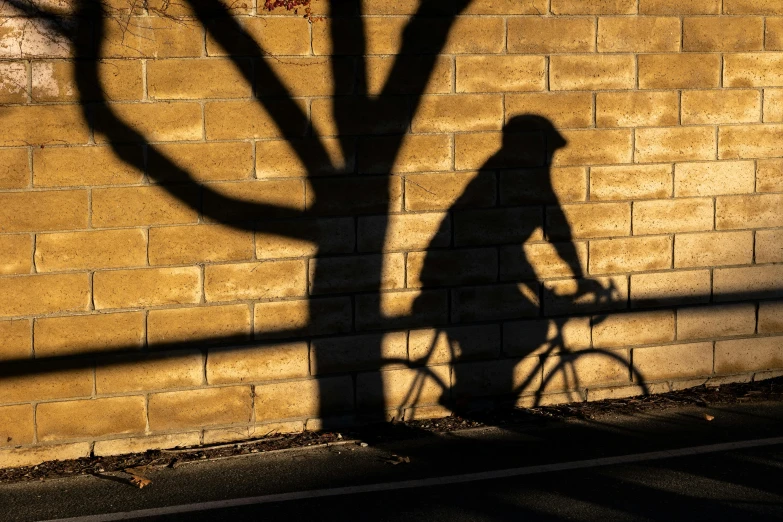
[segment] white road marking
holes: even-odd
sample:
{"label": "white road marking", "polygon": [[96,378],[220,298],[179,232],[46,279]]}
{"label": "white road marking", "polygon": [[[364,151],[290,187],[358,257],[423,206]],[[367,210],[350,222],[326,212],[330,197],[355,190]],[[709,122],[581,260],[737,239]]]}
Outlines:
{"label": "white road marking", "polygon": [[541,465],[413,480],[284,493],[217,501],[196,503],[115,513],[56,519],[56,522],[108,522],[147,517],[169,515],[262,504],[337,496],[449,485],[496,479],[510,478],[552,472],[591,468],[713,453],[783,444],[783,437],[771,438],[700,446],[678,449]]}

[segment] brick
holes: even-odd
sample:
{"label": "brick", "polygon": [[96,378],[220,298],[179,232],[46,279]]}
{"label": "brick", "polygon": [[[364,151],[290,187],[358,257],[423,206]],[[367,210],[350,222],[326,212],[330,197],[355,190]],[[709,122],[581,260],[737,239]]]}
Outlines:
{"label": "brick", "polygon": [[403,254],[398,254],[352,256],[348,257],[324,257],[311,260],[309,270],[310,294],[337,293],[399,289],[404,288],[405,272],[405,263]]}
{"label": "brick", "polygon": [[78,105],[32,105],[28,106],[8,106],[0,107],[0,117],[4,123],[0,135],[0,145],[11,146],[47,145],[51,143],[62,144],[86,144],[89,138],[89,130],[82,111]]}
{"label": "brick", "polygon": [[143,348],[145,341],[145,318],[143,312],[120,313],[43,318],[36,319],[34,327],[36,357],[79,355],[92,352],[115,351],[123,351]]}
{"label": "brick", "polygon": [[763,53],[747,53],[727,54],[724,59],[724,86],[733,88],[752,87],[778,87],[783,86],[783,75],[780,71],[780,67],[783,62],[783,53],[765,52]]}
{"label": "brick", "polygon": [[232,222],[267,219],[271,217],[285,217],[296,216],[300,210],[304,210],[305,204],[305,186],[302,179],[272,179],[234,182],[216,183],[204,187],[202,212],[209,221]]}
{"label": "brick", "polygon": [[184,171],[195,181],[243,180],[252,177],[253,169],[253,152],[251,143],[237,143],[222,142],[218,143],[172,143],[156,144],[154,153],[148,155],[147,170],[151,178],[157,182],[182,182],[180,170],[171,170],[171,162]]}
{"label": "brick", "polygon": [[223,428],[204,430],[203,444],[214,444],[243,441],[282,434],[288,434],[303,433],[305,424],[301,421],[286,421],[284,422],[273,422],[255,426],[239,426],[228,428]]}
{"label": "brick", "polygon": [[[320,179],[315,179],[310,182],[313,192],[307,191],[313,196],[308,198],[308,210],[315,215],[340,215],[377,214],[387,212],[400,212],[402,205],[402,176],[366,176]],[[356,193],[360,193],[364,196],[360,198],[354,197]]]}
{"label": "brick", "polygon": [[154,431],[227,424],[249,423],[252,415],[253,400],[250,386],[233,386],[151,394],[149,398],[149,428]]}
{"label": "brick", "polygon": [[640,380],[649,381],[706,376],[712,375],[713,357],[713,348],[711,342],[683,344],[636,349],[633,350],[633,363],[640,376]]}
{"label": "brick", "polygon": [[436,250],[421,252],[410,252],[407,257],[406,279],[408,288],[427,288],[451,285],[488,283],[498,281],[498,254],[496,249],[477,249]]}
{"label": "brick", "polygon": [[236,350],[224,350],[220,349],[210,351],[206,367],[207,381],[211,384],[225,384],[303,378],[309,376],[309,349],[307,341],[291,343],[241,348]]}
{"label": "brick", "polygon": [[64,58],[74,56],[76,47],[91,49],[89,40],[79,33],[68,35],[75,40],[73,41],[68,37],[51,30],[49,23],[41,18],[34,17],[30,18],[19,16],[19,11],[12,8],[13,12],[5,11],[12,16],[6,20],[0,38],[0,57],[7,59],[54,57]]}
{"label": "brick", "polygon": [[620,166],[591,167],[590,172],[590,200],[600,201],[658,199],[670,197],[672,193],[672,169],[670,165],[624,165]]}
{"label": "brick", "polygon": [[764,265],[751,267],[715,269],[713,277],[713,291],[716,301],[733,301],[745,298],[766,298],[783,296],[783,291],[780,282],[783,277],[783,265]]}
{"label": "brick", "polygon": [[626,276],[611,276],[609,277],[596,277],[589,279],[565,279],[544,281],[544,311],[546,316],[593,313],[601,311],[626,309],[628,297],[628,282]]}
{"label": "brick", "polygon": [[545,54],[552,53],[591,52],[595,50],[596,29],[593,20],[586,18],[527,17],[517,17],[508,19],[508,51],[514,53],[540,53]]}
{"label": "brick", "polygon": [[712,338],[754,334],[756,325],[756,306],[752,302],[733,305],[716,305],[687,308],[680,308],[677,312],[677,340],[708,339]]}
{"label": "brick", "polygon": [[[88,192],[84,190],[71,190],[67,191],[45,191],[0,193],[0,232],[14,232],[79,229],[87,227],[88,211]],[[57,208],[57,212],[50,211]]]}
{"label": "brick", "polygon": [[[420,85],[424,84],[423,94],[444,94],[452,92],[454,73],[454,65],[451,56],[435,56],[434,64],[431,56],[367,56],[365,60],[366,78],[360,78],[361,85],[368,94],[372,96],[402,94],[419,94]],[[398,73],[394,78],[390,77],[393,66]]]}
{"label": "brick", "polygon": [[621,89],[634,89],[636,82],[636,67],[633,55],[560,55],[550,57],[550,89],[554,91],[569,90],[598,90]]}
{"label": "brick", "polygon": [[102,54],[106,57],[129,58],[160,58],[183,57],[200,57],[203,52],[203,29],[198,22],[190,21],[182,21],[164,17],[133,17],[117,20],[105,24],[104,40],[102,44]]}
{"label": "brick", "polygon": [[486,56],[461,56],[456,58],[456,92],[460,93],[471,92],[505,92],[528,91],[544,91],[546,86],[546,63],[544,58],[537,56],[515,55],[496,56],[488,55]]}
{"label": "brick", "polygon": [[[358,251],[363,252],[377,251],[381,246],[383,251],[403,251],[449,246],[451,239],[451,221],[448,215],[443,213],[423,213],[419,214],[395,214],[387,216],[360,217],[358,223]],[[385,242],[381,245],[379,240],[385,237]]]}
{"label": "brick", "polygon": [[593,345],[598,348],[610,348],[670,342],[675,339],[675,320],[674,311],[665,311],[637,312],[621,314],[615,314],[594,318],[594,324],[592,329]]}
{"label": "brick", "polygon": [[[357,375],[357,410],[362,411],[376,411],[380,408],[388,409],[444,402],[448,398],[450,391],[450,368],[446,366],[432,366],[425,369],[403,369],[375,372],[371,374],[361,373]],[[380,380],[381,386],[372,385]]]}
{"label": "brick", "polygon": [[766,15],[783,14],[783,7],[775,3],[767,2],[763,0],[724,0],[724,13],[733,15],[742,14],[755,14]]}
{"label": "brick", "polygon": [[0,346],[0,360],[18,360],[28,358],[32,356],[32,331],[30,321],[26,320],[14,320],[10,321],[0,321],[0,339],[2,339]]}
{"label": "brick", "polygon": [[705,267],[730,265],[751,264],[753,257],[753,233],[749,232],[712,232],[696,234],[677,234],[675,241],[675,268],[692,267]]}
{"label": "brick", "polygon": [[755,247],[755,257],[756,263],[770,263],[783,262],[783,231],[779,230],[764,230],[756,232]]}
{"label": "brick", "polygon": [[598,93],[596,99],[596,126],[601,127],[671,126],[679,124],[679,94],[675,92],[653,92],[638,91],[625,93]]}
{"label": "brick", "polygon": [[0,450],[0,465],[4,468],[10,468],[26,466],[34,466],[46,462],[60,460],[69,460],[81,458],[90,458],[92,444],[88,442],[77,443],[13,448],[6,450]]}
{"label": "brick", "polygon": [[27,404],[23,405],[17,405],[0,407],[0,415],[5,420],[0,428],[0,447],[5,446],[16,446],[33,443],[34,433],[33,406]]}
{"label": "brick", "polygon": [[779,123],[783,122],[783,89],[775,88],[763,90],[763,123]]}
{"label": "brick", "polygon": [[682,124],[708,124],[754,122],[760,121],[761,107],[761,99],[759,91],[753,90],[723,90],[719,91],[683,91],[682,96]]}
{"label": "brick", "polygon": [[31,315],[37,315],[75,311],[88,311],[90,303],[90,290],[89,275],[85,273],[77,274],[39,275],[30,275],[7,278],[0,278],[0,317],[9,317]]}
{"label": "brick", "polygon": [[[257,101],[234,100],[224,101],[207,101],[204,108],[206,140],[254,139],[265,138],[281,138],[291,136],[304,136],[308,125],[305,115],[305,109],[304,102],[300,99],[295,99],[289,102],[270,105],[274,110],[273,115]],[[201,139],[201,134],[199,130],[199,136],[192,139]]]}
{"label": "brick", "polygon": [[[152,103],[118,103],[99,107],[94,111],[95,127],[95,143],[117,143],[147,141],[172,141],[201,140],[203,135],[201,106],[197,103],[183,102],[160,102]],[[124,126],[118,126],[117,121],[123,122]]]}
{"label": "brick", "polygon": [[503,354],[510,356],[522,356],[537,355],[590,347],[591,341],[590,317],[573,317],[553,320],[540,320],[507,322],[503,324]]}
{"label": "brick", "polygon": [[385,366],[404,365],[407,358],[407,332],[392,332],[383,334],[376,334],[354,335],[347,337],[324,338],[313,342],[310,357],[310,372],[314,375],[362,370],[375,370]]}
{"label": "brick", "polygon": [[631,220],[631,206],[626,203],[592,203],[590,204],[582,204],[564,205],[560,207],[548,207],[546,220],[548,237],[566,239],[577,238],[610,237],[625,236],[630,234]]}
{"label": "brick", "polygon": [[580,128],[592,127],[593,117],[593,97],[591,93],[573,92],[557,92],[549,93],[509,94],[505,95],[505,106],[506,122],[516,115],[527,113],[539,115],[549,120],[557,129]]}
{"label": "brick", "polygon": [[630,363],[627,350],[605,351],[584,350],[575,353],[552,356],[545,359],[543,366],[543,379],[542,388],[549,391],[575,389],[596,385],[605,385],[630,383]]}
{"label": "brick", "polygon": [[36,61],[32,63],[31,73],[32,99],[35,103],[55,101],[70,101],[74,102],[94,100],[100,96],[109,101],[124,101],[139,100],[143,99],[142,62],[137,60],[99,60],[96,64],[98,78],[100,82],[100,95],[95,92],[81,92],[77,89],[76,68],[73,62],[63,61]]}
{"label": "brick", "polygon": [[451,322],[456,323],[522,318],[538,316],[540,307],[537,284],[533,283],[529,285],[519,284],[500,284],[484,286],[463,287],[452,290]]}
{"label": "brick", "polygon": [[621,273],[669,269],[672,264],[672,239],[667,236],[623,238],[608,240],[590,241],[590,262],[589,273],[596,274]]}
{"label": "brick", "polygon": [[417,327],[441,324],[446,324],[448,320],[448,292],[443,290],[411,291],[387,292],[376,294],[363,294],[355,297],[355,327],[358,331],[410,327]]}
{"label": "brick", "polygon": [[456,365],[453,370],[452,399],[456,404],[464,403],[467,399],[488,396],[518,396],[523,393],[538,390],[541,385],[541,365],[536,357],[523,359],[504,359],[495,361],[473,362]]}
{"label": "brick", "polygon": [[763,125],[741,126],[743,125],[720,127],[719,159],[742,159],[776,157],[779,153],[777,145],[783,136],[783,125],[774,125],[767,124]]}
{"label": "brick", "polygon": [[146,423],[145,408],[145,398],[140,396],[45,403],[36,406],[36,419],[38,437],[40,441],[54,441],[58,440],[144,432]]}
{"label": "brick", "polygon": [[[208,56],[256,56],[260,54],[276,56],[289,55],[310,55],[310,35],[309,22],[301,17],[241,17],[229,20],[217,20],[212,23],[211,30],[207,32],[206,49]],[[216,39],[214,35],[220,35],[221,41],[227,41],[228,48],[223,47]],[[234,27],[238,22],[244,32],[239,32]]]}
{"label": "brick", "polygon": [[568,145],[557,152],[554,156],[553,164],[559,166],[578,165],[632,163],[633,147],[633,138],[631,129],[618,129],[616,130],[576,130],[564,131],[563,135]]}
{"label": "brick", "polygon": [[92,367],[63,369],[61,362],[54,364],[43,361],[36,361],[19,367],[27,372],[27,375],[5,375],[0,383],[0,395],[5,403],[27,402],[54,399],[58,399],[78,397],[89,397],[92,393],[94,384]]}
{"label": "brick", "polygon": [[204,377],[203,355],[201,351],[180,349],[173,352],[142,353],[130,355],[110,355],[110,359],[98,360],[96,367],[96,389],[98,394],[107,394],[175,388],[202,385]]}
{"label": "brick", "polygon": [[[92,225],[98,227],[121,227],[163,224],[195,223],[198,219],[198,211],[192,208],[165,188],[153,186],[147,187],[104,188],[92,190]],[[175,194],[186,197],[188,201],[196,202],[198,194],[196,187],[187,187],[179,190]]]}
{"label": "brick", "polygon": [[779,160],[757,160],[756,189],[757,192],[783,192],[783,161]]}
{"label": "brick", "polygon": [[503,99],[501,95],[462,94],[458,95],[429,95],[421,97],[416,114],[411,123],[412,131],[417,133],[495,130],[501,130],[503,123]]}
{"label": "brick", "polygon": [[421,7],[416,0],[403,0],[392,2],[385,0],[364,0],[362,4],[362,13],[367,14],[396,15],[409,15],[416,14],[422,8],[422,13],[431,14],[499,14],[540,14],[548,9],[545,0],[477,0],[464,7],[446,0],[436,1]]}
{"label": "brick", "polygon": [[33,184],[37,187],[56,187],[135,184],[142,183],[144,174],[141,169],[143,162],[142,147],[118,147],[119,155],[110,146],[62,147],[34,148],[33,153]]}
{"label": "brick", "polygon": [[750,371],[762,371],[783,368],[783,337],[763,337],[759,338],[717,341],[715,348],[715,374],[732,374]]}
{"label": "brick", "polygon": [[228,305],[192,308],[182,308],[150,311],[147,320],[147,336],[149,345],[185,342],[219,342],[224,344],[249,340],[251,333],[251,317],[249,308],[245,305]]}
{"label": "brick", "polygon": [[231,301],[249,299],[263,299],[301,296],[306,295],[306,262],[302,260],[295,261],[272,261],[218,265],[210,265],[205,268],[204,287],[206,302]]}
{"label": "brick", "polygon": [[347,333],[351,330],[353,323],[353,306],[350,297],[336,297],[334,298],[317,298],[305,300],[290,300],[284,301],[256,303],[254,316],[255,328],[255,337],[259,339],[281,337],[289,337]]}
{"label": "brick", "polygon": [[25,103],[27,100],[27,72],[25,63],[21,62],[5,62],[0,65],[0,74],[5,79],[0,86],[0,103]]}
{"label": "brick", "polygon": [[277,420],[283,419],[313,417],[322,417],[353,411],[354,401],[354,393],[352,377],[347,376],[321,379],[313,379],[260,385],[255,387],[255,415],[256,421]]}
{"label": "brick", "polygon": [[640,14],[659,15],[680,15],[703,14],[720,14],[722,0],[692,0],[686,3],[675,0],[640,0],[639,9]]}
{"label": "brick", "polygon": [[635,274],[631,276],[631,303],[633,307],[660,306],[708,302],[711,295],[711,286],[710,270],[689,270],[660,273],[646,274]]}
{"label": "brick", "polygon": [[[256,95],[261,96],[330,96],[351,94],[354,83],[354,64],[353,59],[340,57],[325,59],[321,57],[288,57],[283,60],[276,58],[264,58],[260,64],[256,62],[255,71]],[[333,82],[333,77],[339,78],[338,82]]]}
{"label": "brick", "polygon": [[750,161],[738,162],[720,161],[722,162],[698,163],[683,163],[675,165],[675,181],[674,185],[675,197],[702,196],[709,196],[730,194],[753,193],[755,184],[755,163]]}
{"label": "brick", "polygon": [[501,205],[537,204],[546,203],[553,204],[586,201],[587,183],[586,169],[582,167],[554,167],[535,169],[505,170],[500,172],[499,191]]}
{"label": "brick", "polygon": [[15,149],[0,149],[0,189],[15,189],[28,187],[30,183],[30,169],[28,157],[28,151],[25,147]]}
{"label": "brick", "polygon": [[410,330],[408,344],[408,357],[412,364],[432,365],[476,359],[498,358],[501,342],[501,331],[499,325],[469,326],[431,329]]}
{"label": "brick", "polygon": [[[356,18],[335,18],[313,25],[312,47],[315,55],[352,54],[386,55],[409,54],[494,54],[503,52],[505,43],[504,17],[457,17],[452,20],[444,18],[438,19],[429,18],[415,20],[408,26],[409,19],[400,17],[364,17],[360,20]],[[358,24],[362,24],[366,41],[361,45],[344,43],[337,49],[333,48],[331,34],[352,34],[360,28]],[[432,36],[448,33],[448,39],[442,44],[440,40]],[[403,35],[407,44],[403,49]]]}
{"label": "brick", "polygon": [[659,54],[639,55],[638,60],[639,88],[644,89],[680,89],[713,88],[720,87],[722,62],[719,54],[688,54]]}
{"label": "brick", "polygon": [[200,445],[200,431],[191,431],[193,432],[127,438],[101,441],[96,441],[94,445],[93,454],[96,456],[109,456],[124,455],[136,453],[143,453],[150,450],[171,449],[186,447],[192,447]]}
{"label": "brick", "polygon": [[454,143],[455,169],[460,170],[472,170],[485,169],[489,164],[496,168],[518,168],[543,166],[546,161],[546,151],[542,136],[537,134],[510,134],[483,132],[485,133],[466,133],[455,134]]}
{"label": "brick", "polygon": [[260,259],[273,259],[297,257],[314,256],[318,253],[353,253],[355,243],[355,226],[353,218],[330,218],[332,219],[284,221],[279,222],[275,228],[275,233],[256,232],[255,242],[256,246],[256,256]]}
{"label": "brick", "polygon": [[599,17],[598,24],[597,47],[599,52],[676,52],[680,50],[680,19],[672,17]]}
{"label": "brick", "polygon": [[779,333],[783,333],[783,303],[779,302],[759,302],[758,319],[758,334]]}
{"label": "brick", "polygon": [[635,235],[656,234],[678,232],[706,231],[713,229],[713,201],[708,198],[692,198],[688,199],[644,201],[634,203],[633,216],[633,229]]}
{"label": "brick", "polygon": [[[379,98],[371,104],[364,97],[349,97],[321,98],[314,100],[311,105],[311,115],[313,127],[319,135],[326,136],[349,135],[402,134],[408,130],[410,118],[410,111],[406,98],[398,96],[387,96]],[[335,113],[341,115],[339,120],[334,117]]]}
{"label": "brick", "polygon": [[454,246],[460,246],[493,245],[498,244],[520,243],[531,240],[542,240],[543,225],[541,207],[528,207],[511,207],[488,209],[464,210],[454,213],[453,217],[454,225]]}
{"label": "brick", "polygon": [[251,84],[245,79],[251,77],[251,60],[210,58],[208,59],[170,59],[149,61],[147,65],[147,87],[150,98],[155,100],[176,99],[242,98],[248,98],[251,94]]}
{"label": "brick", "polygon": [[718,52],[761,51],[764,47],[764,20],[760,17],[688,17],[683,20],[683,51]]}
{"label": "brick", "polygon": [[518,245],[513,246],[501,247],[499,253],[499,273],[501,281],[535,280],[556,277],[576,276],[587,271],[587,244],[583,242],[576,243],[535,243],[522,245],[521,250]]}
{"label": "brick", "polygon": [[551,0],[551,14],[558,15],[589,14],[637,14],[637,3],[633,0]]}
{"label": "brick", "polygon": [[602,388],[591,388],[587,390],[587,402],[627,398],[653,394],[666,393],[670,391],[668,383],[640,383],[639,385],[627,386],[617,386]]}
{"label": "brick", "polygon": [[252,232],[218,225],[198,225],[191,226],[151,228],[149,232],[149,261],[151,265],[165,265],[249,260],[253,258],[254,245]]}
{"label": "brick", "polygon": [[783,195],[775,194],[763,194],[759,195],[721,196],[716,199],[716,226],[718,230],[775,227],[783,227],[783,217],[780,212],[781,205],[783,205]]}
{"label": "brick", "polygon": [[[328,138],[322,138],[318,140],[313,139],[293,140],[282,140],[260,141],[256,143],[256,178],[297,177],[337,174],[349,174],[354,172],[356,161],[356,151],[353,143],[343,143],[340,139]],[[342,149],[344,145],[346,149],[345,154]]]}
{"label": "brick", "polygon": [[360,140],[358,152],[358,169],[360,173],[384,174],[393,173],[440,171],[452,170],[452,145],[449,135],[412,135],[408,134],[402,138],[401,143],[399,137],[381,137],[365,138]]}
{"label": "brick", "polygon": [[765,50],[770,51],[778,51],[783,50],[783,17],[767,17],[765,21]]}
{"label": "brick", "polygon": [[95,272],[93,279],[95,309],[128,308],[174,304],[198,303],[201,296],[201,274],[198,267],[186,267],[182,268],[162,268]]}
{"label": "brick", "polygon": [[497,184],[495,172],[454,172],[452,173],[440,173],[408,174],[405,179],[405,209],[411,211],[444,210],[462,208],[476,208],[492,206],[496,201]]}
{"label": "brick", "polygon": [[29,274],[32,270],[32,260],[31,256],[32,248],[32,237],[29,235],[0,235],[0,275],[25,274]]}
{"label": "brick", "polygon": [[36,235],[35,256],[35,264],[38,272],[66,271],[106,268],[119,268],[143,266],[147,264],[147,234],[141,228],[131,230],[115,230],[42,234]]}
{"label": "brick", "polygon": [[644,163],[716,159],[716,135],[714,127],[681,127],[677,128],[642,128],[636,130],[635,151],[635,162]]}

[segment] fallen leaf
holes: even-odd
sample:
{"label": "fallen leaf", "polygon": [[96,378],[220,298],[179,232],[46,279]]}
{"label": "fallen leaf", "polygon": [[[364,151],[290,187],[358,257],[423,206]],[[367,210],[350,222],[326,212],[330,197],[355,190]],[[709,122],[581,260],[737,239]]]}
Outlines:
{"label": "fallen leaf", "polygon": [[706,414],[703,414],[705,420],[708,421],[713,421],[715,417],[711,415],[704,413]]}
{"label": "fallen leaf", "polygon": [[131,484],[135,485],[140,489],[141,489],[151,484],[152,482],[151,480],[141,476],[135,475],[131,475],[130,482]]}

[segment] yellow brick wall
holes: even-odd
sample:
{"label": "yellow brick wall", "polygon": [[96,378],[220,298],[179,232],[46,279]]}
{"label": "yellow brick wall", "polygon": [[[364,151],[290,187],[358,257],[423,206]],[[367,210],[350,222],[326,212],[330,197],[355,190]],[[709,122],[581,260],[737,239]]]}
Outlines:
{"label": "yellow brick wall", "polygon": [[[243,439],[277,431],[327,428],[356,421],[445,415],[489,396],[524,405],[619,397],[710,383],[766,378],[783,373],[783,270],[783,4],[766,0],[439,0],[338,0],[313,0],[310,14],[263,10],[263,0],[218,3],[109,0],[99,16],[75,1],[39,2],[64,22],[62,31],[7,1],[0,9],[0,467],[44,460]],[[557,131],[515,135],[518,116],[534,114]]]}

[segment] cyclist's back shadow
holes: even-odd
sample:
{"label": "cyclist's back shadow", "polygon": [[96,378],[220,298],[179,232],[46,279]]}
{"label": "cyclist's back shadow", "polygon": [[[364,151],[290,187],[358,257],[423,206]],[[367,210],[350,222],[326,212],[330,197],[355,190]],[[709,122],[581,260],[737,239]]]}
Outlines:
{"label": "cyclist's back shadow", "polygon": [[[585,278],[576,249],[552,183],[551,165],[554,153],[568,144],[549,120],[536,115],[521,115],[511,119],[504,128],[502,148],[485,163],[452,206],[440,225],[437,238],[452,231],[452,246],[447,249],[428,249],[419,278],[421,290],[450,287],[452,326],[437,328],[424,349],[411,352],[412,363],[421,366],[449,361],[452,365],[451,390],[444,390],[439,402],[451,409],[464,412],[473,399],[491,396],[513,398],[523,393],[541,393],[544,357],[562,349],[562,319],[547,321],[542,314],[543,291],[525,243],[532,240],[550,239],[543,236],[544,222],[561,224],[556,240],[548,243],[577,281],[578,288],[573,298],[607,291],[596,282]],[[413,306],[413,314],[424,313],[425,300],[420,297]],[[504,327],[502,333],[499,321],[524,319]],[[490,206],[487,196],[488,186],[494,193],[494,201]],[[488,362],[464,363],[479,358],[486,360],[488,356],[496,358]],[[458,324],[475,322],[484,324],[463,327]],[[495,266],[477,269],[477,262]],[[417,392],[411,389],[410,399],[415,401]]]}

